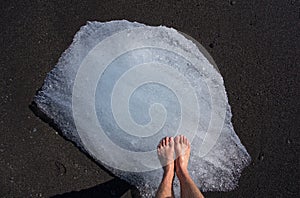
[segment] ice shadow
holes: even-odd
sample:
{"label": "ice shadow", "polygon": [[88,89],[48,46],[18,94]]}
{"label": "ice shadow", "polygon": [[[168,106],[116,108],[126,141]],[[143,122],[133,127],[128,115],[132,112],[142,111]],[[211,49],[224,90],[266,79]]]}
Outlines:
{"label": "ice shadow", "polygon": [[133,196],[135,189],[134,191],[133,187],[126,182],[120,179],[116,178],[114,178],[114,179],[90,188],[81,190],[79,191],[73,191],[53,196],[50,198],[83,198],[81,197],[88,198],[100,197],[107,198],[118,198],[125,194],[128,190],[131,190],[131,195]]}

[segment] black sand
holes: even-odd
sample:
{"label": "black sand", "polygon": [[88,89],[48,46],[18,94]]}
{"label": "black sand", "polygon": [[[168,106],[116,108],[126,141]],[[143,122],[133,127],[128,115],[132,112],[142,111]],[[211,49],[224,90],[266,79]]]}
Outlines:
{"label": "black sand", "polygon": [[[175,28],[191,36],[204,45],[214,58],[224,79],[233,114],[233,124],[238,135],[254,160],[249,167],[244,170],[237,189],[230,192],[206,193],[206,197],[299,197],[299,140],[299,111],[300,15],[300,2],[295,0],[278,1],[179,1],[140,1],[136,0],[126,1],[99,1],[89,2],[64,0],[53,3],[44,0],[36,1],[10,0],[12,1],[1,1],[0,20],[1,58],[0,81],[1,85],[0,118],[0,197],[48,197],[74,191],[81,191],[65,194],[64,197],[90,197],[97,194],[101,197],[119,197],[131,187],[123,181],[112,177],[82,153],[70,142],[66,141],[49,126],[34,115],[29,106],[36,91],[41,87],[46,74],[56,63],[61,54],[71,43],[74,35],[87,20],[107,21],[117,19],[124,19],[141,22],[150,25],[164,25]],[[124,196],[130,197],[129,190]]]}

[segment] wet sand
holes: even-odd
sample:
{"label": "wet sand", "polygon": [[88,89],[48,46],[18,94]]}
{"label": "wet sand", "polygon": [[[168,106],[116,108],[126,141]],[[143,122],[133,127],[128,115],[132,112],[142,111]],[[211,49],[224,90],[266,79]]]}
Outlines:
{"label": "wet sand", "polygon": [[251,2],[239,1],[162,1],[108,1],[104,2],[60,1],[56,3],[45,1],[2,1],[0,11],[1,30],[0,87],[1,94],[0,107],[0,197],[94,197],[98,196],[103,197],[131,197],[135,189],[123,181],[110,175],[80,151],[70,142],[58,135],[54,129],[34,115],[29,106],[35,93],[42,85],[46,74],[53,68],[61,54],[71,43],[74,35],[86,21],[108,21],[116,19],[126,19],[130,21],[136,21],[150,25],[163,25],[176,28],[198,40],[212,55],[223,77],[233,115],[232,121],[236,132],[253,159],[251,165],[244,170],[237,189],[229,192],[205,193],[206,197],[299,197],[299,122],[299,78],[300,49],[299,36],[300,6],[298,1],[277,1],[267,2],[255,1]]}

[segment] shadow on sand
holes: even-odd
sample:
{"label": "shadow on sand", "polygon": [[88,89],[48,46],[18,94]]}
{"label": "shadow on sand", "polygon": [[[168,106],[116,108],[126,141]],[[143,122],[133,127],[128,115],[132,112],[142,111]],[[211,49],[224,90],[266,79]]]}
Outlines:
{"label": "shadow on sand", "polygon": [[126,182],[120,179],[116,178],[96,186],[86,189],[78,191],[74,191],[58,195],[53,196],[50,198],[92,198],[97,197],[97,198],[101,197],[106,198],[118,198],[125,194],[128,190],[133,190],[131,185],[130,185]]}

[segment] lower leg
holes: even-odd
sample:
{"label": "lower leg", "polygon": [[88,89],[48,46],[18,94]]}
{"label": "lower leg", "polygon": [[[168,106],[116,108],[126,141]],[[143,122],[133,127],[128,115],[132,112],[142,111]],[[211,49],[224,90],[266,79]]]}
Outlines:
{"label": "lower leg", "polygon": [[178,176],[180,182],[181,194],[181,198],[202,198],[204,197],[194,182],[191,178],[188,172],[184,173],[180,176]]}
{"label": "lower leg", "polygon": [[181,193],[181,198],[202,198],[204,197],[190,176],[187,168],[190,155],[190,144],[188,140],[185,136],[180,135],[180,136],[175,137],[175,153],[177,158],[175,162],[176,170],[176,174],[179,179],[180,183]]}
{"label": "lower leg", "polygon": [[173,186],[174,171],[172,174],[168,172],[168,173],[165,172],[163,176],[163,178],[159,186],[156,196],[158,198],[165,198],[174,197],[173,194],[174,194],[173,191],[172,184]]}

